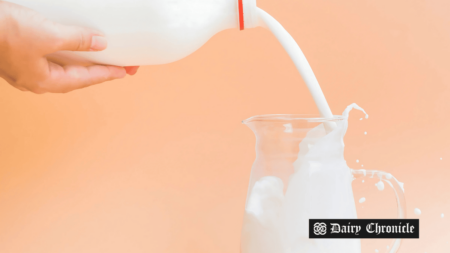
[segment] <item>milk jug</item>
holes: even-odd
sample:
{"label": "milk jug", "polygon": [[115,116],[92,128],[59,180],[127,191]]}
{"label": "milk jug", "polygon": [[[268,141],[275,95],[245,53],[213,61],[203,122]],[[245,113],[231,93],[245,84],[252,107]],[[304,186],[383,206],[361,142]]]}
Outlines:
{"label": "milk jug", "polygon": [[[243,121],[256,135],[256,157],[252,167],[242,228],[241,253],[362,253],[360,239],[340,239],[310,238],[309,219],[358,219],[352,187],[352,181],[366,177],[378,180],[377,187],[381,191],[385,184],[392,187],[396,196],[399,220],[406,217],[403,185],[392,174],[380,171],[366,170],[354,170],[349,168],[344,158],[344,137],[347,130],[349,112],[353,109],[363,109],[352,103],[344,112],[342,116],[334,116],[328,119],[313,115],[290,115],[280,114],[255,116]],[[385,253],[397,253],[401,243],[401,239],[394,239],[390,244]],[[334,130],[327,131],[325,126],[326,122],[335,124]],[[330,227],[314,227],[320,230],[312,232],[329,232]]]}
{"label": "milk jug", "polygon": [[189,55],[198,49],[214,35],[222,30],[234,28],[252,28],[257,26],[257,17],[256,0],[7,0],[9,1],[36,10],[50,20],[68,25],[76,25],[96,29],[104,34],[108,40],[108,48],[101,52],[59,52],[51,57],[78,62],[90,62],[100,64],[123,66],[152,65],[170,63],[181,59]]}

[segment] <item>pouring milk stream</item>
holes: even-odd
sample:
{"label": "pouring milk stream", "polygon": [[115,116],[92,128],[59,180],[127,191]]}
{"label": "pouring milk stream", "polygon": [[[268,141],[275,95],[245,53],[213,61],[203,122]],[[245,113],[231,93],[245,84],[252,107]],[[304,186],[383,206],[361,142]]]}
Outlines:
{"label": "pouring milk stream", "polygon": [[[295,41],[283,27],[270,15],[256,6],[256,0],[73,0],[7,0],[35,10],[52,20],[59,23],[93,28],[103,33],[108,38],[108,48],[101,52],[59,52],[47,57],[63,64],[87,64],[91,63],[124,66],[150,65],[165,64],[179,60],[194,52],[209,40],[215,34],[226,29],[264,27],[271,31],[279,41],[291,58],[306,84],[322,117],[332,119],[333,115],[316,78],[303,53]],[[242,246],[242,253],[313,253],[317,252],[330,253],[361,253],[360,240],[328,240],[318,241],[308,240],[304,222],[314,213],[325,216],[322,218],[357,218],[351,185],[351,178],[343,156],[330,162],[326,157],[328,150],[326,146],[335,146],[337,152],[343,152],[343,137],[347,128],[347,120],[341,124],[327,122],[320,127],[312,130],[311,134],[323,136],[320,143],[308,143],[308,137],[301,141],[316,148],[306,153],[300,152],[294,166],[296,171],[283,194],[283,183],[275,177],[265,177],[255,183],[247,203]],[[310,172],[313,161],[309,163],[304,161],[315,158],[321,164],[324,173],[333,174],[335,187],[329,187],[325,183],[321,192],[313,193],[307,189],[315,181],[322,180],[319,172],[314,179],[303,175]],[[330,209],[331,205],[326,203],[331,198],[337,198],[339,203]],[[314,206],[311,199],[323,198],[324,204]],[[258,234],[258,230],[264,223],[268,234]],[[362,109],[353,104],[344,112],[345,116],[353,108]],[[275,217],[265,216],[271,213],[280,213]],[[313,194],[308,196],[304,195],[305,191]],[[314,155],[310,152],[323,152]],[[310,205],[306,210],[304,205]]]}

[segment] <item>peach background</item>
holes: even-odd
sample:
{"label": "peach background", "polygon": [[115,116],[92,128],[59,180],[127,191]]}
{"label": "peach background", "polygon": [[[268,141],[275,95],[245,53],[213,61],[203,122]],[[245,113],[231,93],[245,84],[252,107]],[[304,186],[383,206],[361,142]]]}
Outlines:
{"label": "peach background", "polygon": [[[290,60],[273,36],[261,28],[243,31],[229,30],[218,34],[196,53],[178,62],[168,65],[143,67],[136,76],[63,95],[36,95],[20,92],[0,80],[0,253],[142,252],[239,252],[239,237],[250,170],[254,157],[255,136],[240,121],[253,115],[275,113],[317,113],[312,100]],[[421,209],[421,240],[406,240],[400,252],[450,252],[450,184],[446,182],[450,176],[450,117],[450,2],[443,0],[321,0],[314,1],[273,0],[258,0],[258,5],[279,20],[299,43],[311,63],[334,113],[339,115],[351,102],[356,102],[371,115],[368,121],[360,121],[361,113],[353,113],[346,141],[346,158],[350,167],[389,171],[405,184],[409,218],[416,218],[412,210],[417,207]],[[370,210],[358,206],[362,216],[387,215],[387,211],[394,213],[393,198]]]}

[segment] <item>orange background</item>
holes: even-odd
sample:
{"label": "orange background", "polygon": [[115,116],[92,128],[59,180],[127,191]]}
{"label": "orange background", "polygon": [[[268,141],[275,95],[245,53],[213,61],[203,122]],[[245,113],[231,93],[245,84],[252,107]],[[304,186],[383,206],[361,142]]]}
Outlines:
{"label": "orange background", "polygon": [[[276,113],[317,113],[311,97],[291,61],[273,36],[262,28],[243,31],[229,30],[219,33],[197,52],[183,60],[167,65],[142,67],[136,76],[61,95],[36,95],[17,91],[2,80],[0,88],[0,253],[180,252],[239,252],[240,231],[250,170],[254,157],[255,136],[240,121],[253,115]],[[259,0],[258,5],[279,20],[298,42],[312,66],[334,113],[339,115],[349,103],[356,102],[370,114],[369,120],[359,121],[362,113],[352,112],[346,143],[346,158],[350,167],[389,171],[405,184],[408,218],[421,218],[421,240],[405,240],[400,252],[450,252],[450,224],[450,130],[450,2],[443,0],[323,0],[314,1]],[[360,210],[363,215],[372,216],[384,210],[395,210],[395,202],[390,199],[385,202],[380,201],[372,212]],[[417,207],[423,211],[418,217],[413,211]]]}

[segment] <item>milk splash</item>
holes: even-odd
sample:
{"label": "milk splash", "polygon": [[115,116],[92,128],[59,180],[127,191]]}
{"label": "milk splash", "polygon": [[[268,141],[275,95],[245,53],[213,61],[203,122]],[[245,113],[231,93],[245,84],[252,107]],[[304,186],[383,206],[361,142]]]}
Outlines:
{"label": "milk splash", "polygon": [[284,187],[282,179],[272,176],[262,177],[253,186],[247,202],[242,234],[242,253],[357,253],[361,252],[360,239],[347,239],[343,240],[331,239],[309,239],[308,224],[310,218],[357,219],[355,204],[351,185],[352,177],[351,171],[344,158],[344,137],[348,127],[348,114],[353,109],[365,111],[356,104],[352,104],[346,108],[343,114],[343,120],[336,122],[336,127],[328,134],[323,123],[309,131],[299,145],[300,149],[297,160],[293,163],[295,172],[291,175],[285,194],[283,191]]}

